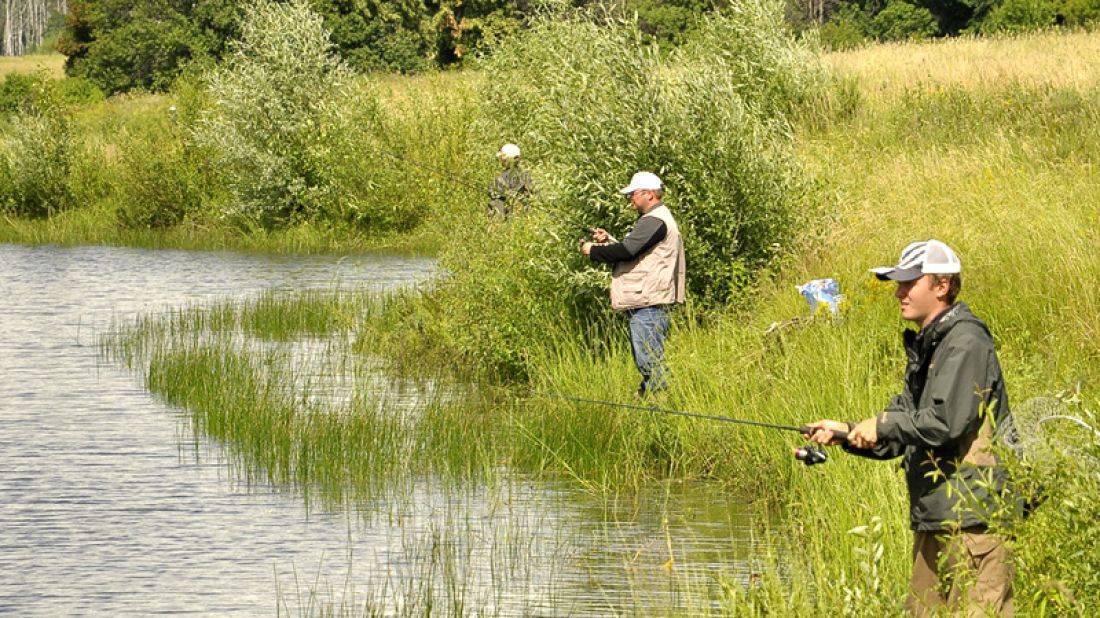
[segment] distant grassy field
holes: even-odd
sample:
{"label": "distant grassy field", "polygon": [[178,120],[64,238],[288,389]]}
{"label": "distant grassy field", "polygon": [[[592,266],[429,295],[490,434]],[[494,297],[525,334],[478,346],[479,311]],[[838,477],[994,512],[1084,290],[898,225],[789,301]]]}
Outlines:
{"label": "distant grassy field", "polygon": [[867,94],[883,90],[909,88],[917,85],[1004,86],[1015,83],[1026,85],[1063,88],[1093,88],[1100,79],[1100,37],[1094,32],[1063,32],[1059,31],[1000,38],[949,38],[918,44],[895,43],[875,45],[854,51],[830,53],[824,56],[825,63],[840,74],[858,77]]}
{"label": "distant grassy field", "polygon": [[64,76],[64,67],[65,57],[59,54],[42,54],[11,57],[0,57],[0,79],[10,73],[32,73],[44,70],[48,76],[55,78],[60,78]]}

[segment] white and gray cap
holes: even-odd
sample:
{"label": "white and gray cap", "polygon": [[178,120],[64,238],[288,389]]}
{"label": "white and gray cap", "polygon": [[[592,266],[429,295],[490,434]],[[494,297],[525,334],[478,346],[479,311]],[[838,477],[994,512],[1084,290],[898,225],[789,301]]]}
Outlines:
{"label": "white and gray cap", "polygon": [[656,174],[645,171],[640,171],[633,175],[628,185],[620,190],[620,194],[627,195],[639,190],[663,190],[663,184],[661,180]]}
{"label": "white and gray cap", "polygon": [[498,156],[505,159],[515,159],[521,157],[521,149],[515,144],[511,143],[507,143],[502,146],[498,152]]}
{"label": "white and gray cap", "polygon": [[957,274],[961,272],[961,262],[955,252],[943,242],[933,239],[911,243],[902,251],[897,266],[873,268],[869,270],[880,280],[911,281],[929,274],[944,275]]}

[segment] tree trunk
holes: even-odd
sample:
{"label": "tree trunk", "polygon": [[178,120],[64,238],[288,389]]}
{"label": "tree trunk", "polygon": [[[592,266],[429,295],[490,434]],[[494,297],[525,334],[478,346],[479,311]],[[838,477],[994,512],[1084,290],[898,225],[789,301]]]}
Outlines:
{"label": "tree trunk", "polygon": [[67,9],[67,0],[3,0],[3,33],[2,46],[0,54],[8,56],[24,55],[42,43],[50,18],[54,14],[64,14]]}

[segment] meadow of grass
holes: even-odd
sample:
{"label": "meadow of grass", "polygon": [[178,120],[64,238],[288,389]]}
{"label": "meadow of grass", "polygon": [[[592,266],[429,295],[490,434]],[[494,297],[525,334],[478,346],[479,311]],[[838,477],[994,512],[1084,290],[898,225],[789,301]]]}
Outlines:
{"label": "meadow of grass", "polygon": [[44,72],[51,77],[60,78],[64,76],[64,67],[65,57],[60,54],[52,53],[48,54],[32,54],[21,56],[8,56],[0,57],[0,79],[11,73],[29,73]]}
{"label": "meadow of grass", "polygon": [[[1014,404],[1036,396],[1062,396],[1071,412],[1096,422],[1100,354],[1097,309],[1100,304],[1100,183],[1096,183],[1100,135],[1100,78],[1095,57],[1077,51],[1099,45],[1100,35],[1083,33],[876,47],[824,57],[839,79],[827,94],[809,102],[796,129],[796,155],[813,187],[804,201],[807,225],[771,275],[755,282],[747,302],[699,320],[681,311],[668,348],[672,387],[661,402],[672,407],[789,424],[824,418],[859,419],[876,413],[898,389],[903,366],[899,319],[892,287],[869,278],[866,268],[890,263],[911,240],[935,237],[958,249],[964,264],[963,299],[991,326]],[[636,412],[599,409],[546,397],[557,393],[624,400],[637,379],[623,338],[588,345],[560,316],[544,316],[542,336],[526,343],[524,363],[535,369],[524,383],[481,384],[467,397],[430,406],[413,429],[396,429],[373,411],[324,417],[295,401],[271,401],[260,352],[249,353],[201,333],[242,330],[267,339],[358,334],[350,357],[382,357],[397,371],[427,370],[450,355],[446,339],[427,346],[399,328],[429,333],[434,310],[407,299],[269,297],[243,307],[203,308],[168,321],[150,321],[111,344],[117,349],[145,350],[134,365],[148,375],[150,388],[198,413],[204,428],[237,444],[257,470],[283,470],[303,483],[314,477],[334,486],[384,473],[357,448],[394,448],[406,442],[372,443],[399,432],[420,447],[424,462],[465,476],[487,474],[498,465],[565,476],[595,492],[627,491],[657,477],[714,479],[781,512],[782,532],[790,540],[783,578],[774,571],[753,588],[729,585],[722,610],[735,615],[823,612],[881,616],[900,613],[909,571],[909,531],[904,483],[895,466],[834,454],[827,465],[807,470],[789,456],[797,437]],[[1100,538],[1096,501],[1080,499],[1099,492],[1094,445],[1083,456],[1043,467],[1048,500],[1029,520],[1011,524],[1017,560],[1016,610],[1025,615],[1088,615],[1100,606],[1100,565],[1091,549]],[[846,298],[841,315],[812,317],[794,285],[826,275],[838,279]],[[399,110],[420,100],[416,88],[470,87],[479,77],[443,76],[393,84],[389,96]],[[460,380],[479,374],[452,360]],[[456,144],[453,167],[462,168]]]}

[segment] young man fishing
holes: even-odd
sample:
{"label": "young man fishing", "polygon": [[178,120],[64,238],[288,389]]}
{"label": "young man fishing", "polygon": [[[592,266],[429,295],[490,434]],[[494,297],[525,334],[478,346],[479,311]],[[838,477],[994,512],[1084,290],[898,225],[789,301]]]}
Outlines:
{"label": "young man fishing", "polygon": [[628,198],[639,217],[633,228],[620,243],[600,227],[592,232],[593,242],[582,241],[580,251],[593,261],[613,264],[612,280],[610,293],[612,308],[628,315],[634,361],[642,379],[637,392],[641,398],[667,387],[663,365],[663,352],[669,326],[668,307],[685,301],[686,263],[683,243],[677,224],[668,208],[663,203],[664,186],[658,176],[649,172],[638,172],[620,193]]}
{"label": "young man fishing", "polygon": [[[919,325],[919,331],[905,330],[904,343],[908,358],[902,391],[880,414],[853,424],[824,419],[811,424],[813,442],[837,444],[833,431],[848,431],[843,447],[849,453],[880,460],[902,457],[910,498],[910,522],[914,532],[913,567],[906,608],[914,616],[927,616],[946,609],[953,612],[964,609],[971,615],[1012,616],[1012,565],[1003,537],[988,532],[989,516],[1004,485],[1004,472],[991,448],[994,437],[1013,426],[1004,382],[989,329],[956,297],[961,287],[961,263],[953,250],[938,240],[911,243],[903,251],[897,266],[871,269],[880,280],[894,280],[902,317]],[[958,585],[960,575],[970,584],[967,591]]]}

